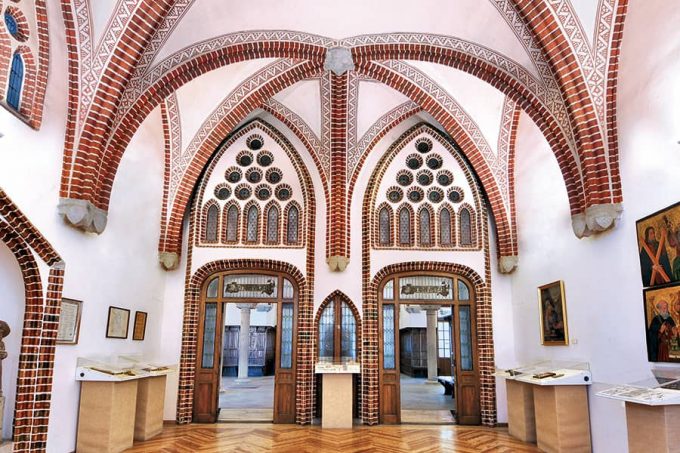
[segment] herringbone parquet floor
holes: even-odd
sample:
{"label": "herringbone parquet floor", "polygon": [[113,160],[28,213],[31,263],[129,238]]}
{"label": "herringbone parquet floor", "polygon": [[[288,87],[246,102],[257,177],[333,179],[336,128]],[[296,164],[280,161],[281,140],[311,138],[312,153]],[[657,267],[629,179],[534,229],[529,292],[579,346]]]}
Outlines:
{"label": "herringbone parquet floor", "polygon": [[136,443],[128,452],[194,453],[233,452],[254,453],[267,452],[315,453],[330,452],[357,453],[361,452],[392,453],[398,452],[419,453],[423,452],[498,453],[530,453],[539,452],[535,445],[523,443],[513,438],[502,428],[493,429],[480,427],[403,425],[395,426],[356,427],[350,430],[323,430],[319,427],[264,424],[194,424],[181,426],[166,425],[162,434],[150,441]]}

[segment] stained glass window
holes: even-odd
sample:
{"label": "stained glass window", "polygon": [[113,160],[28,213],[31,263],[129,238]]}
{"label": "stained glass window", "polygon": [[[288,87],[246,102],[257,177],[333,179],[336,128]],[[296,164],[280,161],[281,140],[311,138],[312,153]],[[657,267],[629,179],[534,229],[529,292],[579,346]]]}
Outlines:
{"label": "stained glass window", "polygon": [[211,298],[216,298],[218,295],[218,278],[216,277],[212,279],[207,288],[206,295],[206,297]]}
{"label": "stained glass window", "polygon": [[440,244],[443,246],[449,246],[452,244],[451,235],[451,217],[450,213],[448,209],[443,209],[440,214]]}
{"label": "stained glass window", "polygon": [[20,53],[15,53],[13,57],[10,73],[7,96],[7,102],[9,106],[18,111],[19,109],[21,92],[22,88],[24,73],[24,63]]}
{"label": "stained glass window", "polygon": [[470,371],[473,369],[472,346],[471,333],[470,306],[460,306],[459,310],[460,330],[460,343],[461,365],[461,369],[464,371]]}
{"label": "stained glass window", "polygon": [[341,356],[343,360],[356,360],[356,321],[353,313],[347,303],[343,301],[341,308],[342,323],[341,324]]}
{"label": "stained glass window", "polygon": [[16,38],[18,34],[19,31],[17,23],[14,17],[10,12],[6,11],[5,10],[4,17],[5,23],[8,31],[12,36]]}
{"label": "stained glass window", "polygon": [[256,206],[251,206],[247,213],[247,231],[246,242],[257,242],[258,232],[258,210]]}
{"label": "stained glass window", "polygon": [[267,241],[270,243],[279,243],[279,210],[276,206],[272,206],[268,211],[267,220]]}
{"label": "stained glass window", "polygon": [[295,206],[291,206],[288,211],[287,232],[287,244],[297,244],[299,240],[299,209]]}
{"label": "stained glass window", "polygon": [[411,244],[411,218],[410,211],[406,208],[401,208],[399,215],[399,243],[402,245],[407,245]]}
{"label": "stained glass window", "polygon": [[420,244],[426,246],[431,245],[432,241],[430,228],[431,224],[430,212],[426,209],[421,209],[420,214]]}
{"label": "stained glass window", "polygon": [[331,301],[325,308],[322,313],[319,325],[319,355],[320,359],[330,360],[332,361],[334,357],[334,338],[335,316],[334,318],[335,310],[335,301]]}
{"label": "stained glass window", "polygon": [[383,299],[386,300],[393,300],[394,298],[394,280],[389,280],[385,285],[383,289]]}
{"label": "stained glass window", "polygon": [[460,212],[460,245],[472,245],[472,235],[471,216],[470,211],[466,208],[462,208]]}
{"label": "stained glass window", "polygon": [[227,216],[226,239],[229,242],[238,242],[238,209],[234,204],[228,209]]}
{"label": "stained glass window", "polygon": [[281,368],[292,368],[293,343],[293,322],[294,310],[293,303],[282,303],[281,338]]}
{"label": "stained glass window", "polygon": [[423,275],[421,276],[413,276],[403,277],[399,279],[399,295],[400,299],[418,300],[453,300],[453,279],[448,277]]}
{"label": "stained glass window", "polygon": [[289,280],[284,278],[283,281],[283,295],[282,293],[283,300],[292,300],[294,295],[294,288],[292,284]]}
{"label": "stained glass window", "polygon": [[379,217],[379,241],[380,245],[391,245],[391,218],[390,213],[387,207],[385,207],[380,210]]}
{"label": "stained glass window", "polygon": [[203,348],[202,361],[201,368],[212,368],[214,364],[215,341],[217,310],[217,303],[206,303],[204,325]]}
{"label": "stained glass window", "polygon": [[383,369],[395,369],[395,322],[394,305],[388,304],[390,305],[383,305]]}
{"label": "stained glass window", "polygon": [[458,299],[462,301],[465,301],[470,300],[470,292],[468,287],[462,280],[458,280]]}
{"label": "stained glass window", "polygon": [[208,209],[206,219],[205,242],[217,242],[217,235],[218,227],[217,229],[219,209],[216,205],[211,205]]}

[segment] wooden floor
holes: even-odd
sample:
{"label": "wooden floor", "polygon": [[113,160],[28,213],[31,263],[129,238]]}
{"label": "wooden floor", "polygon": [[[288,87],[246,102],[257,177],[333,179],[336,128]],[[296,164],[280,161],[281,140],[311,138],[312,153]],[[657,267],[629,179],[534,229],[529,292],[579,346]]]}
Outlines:
{"label": "wooden floor", "polygon": [[270,452],[318,453],[327,452],[376,452],[380,453],[407,452],[411,453],[426,452],[447,452],[530,453],[539,452],[535,445],[526,444],[508,436],[507,429],[499,428],[494,429],[479,427],[447,426],[422,426],[410,425],[394,426],[356,427],[350,430],[323,430],[316,426],[257,424],[194,424],[190,425],[166,425],[162,434],[150,441],[136,443],[128,452],[164,452],[168,453],[211,452],[240,452],[247,453]]}

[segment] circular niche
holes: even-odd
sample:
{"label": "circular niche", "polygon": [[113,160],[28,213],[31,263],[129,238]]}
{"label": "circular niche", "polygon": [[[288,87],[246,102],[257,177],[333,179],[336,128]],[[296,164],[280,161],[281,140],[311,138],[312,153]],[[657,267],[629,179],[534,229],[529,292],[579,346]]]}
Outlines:
{"label": "circular niche", "polygon": [[264,144],[264,140],[262,136],[258,134],[252,134],[254,135],[250,135],[246,140],[246,143],[249,149],[256,151],[262,148]]}
{"label": "circular niche", "polygon": [[273,163],[274,159],[273,154],[268,151],[262,151],[257,155],[257,160],[258,164],[264,167],[267,167]]}
{"label": "circular niche", "polygon": [[231,167],[225,171],[225,179],[231,183],[237,183],[241,180],[242,176],[242,172],[239,168],[235,167]]}
{"label": "circular niche", "polygon": [[432,188],[428,191],[427,196],[428,200],[433,203],[440,203],[444,198],[444,194],[443,190],[437,187],[433,187],[435,188]]}
{"label": "circular niche", "polygon": [[275,192],[276,198],[280,200],[281,201],[285,201],[291,198],[292,194],[292,189],[289,185],[285,184],[281,184],[281,185],[277,187]]}
{"label": "circular niche", "polygon": [[407,196],[409,201],[414,202],[412,203],[417,203],[423,200],[424,196],[424,192],[421,188],[417,187],[412,187],[409,191]]}
{"label": "circular niche", "polygon": [[249,151],[240,151],[236,158],[236,162],[240,165],[244,167],[246,167],[252,164],[253,162],[253,154]]}
{"label": "circular niche", "polygon": [[426,157],[426,164],[430,169],[435,170],[440,169],[443,163],[443,160],[441,156],[437,154],[431,154]]}
{"label": "circular niche", "polygon": [[283,176],[281,170],[277,168],[271,168],[266,171],[265,178],[269,183],[273,184],[277,184],[282,181]]}
{"label": "circular niche", "polygon": [[459,187],[455,187],[448,190],[448,197],[450,201],[454,203],[458,203],[462,201],[464,197],[464,193],[462,189]]}
{"label": "circular niche", "polygon": [[262,179],[263,175],[261,170],[257,168],[250,168],[250,169],[246,171],[246,180],[251,183],[255,184],[259,183]]}
{"label": "circular niche", "polygon": [[412,170],[416,170],[418,169],[422,166],[423,162],[423,158],[420,155],[416,154],[410,154],[406,159],[406,166]]}
{"label": "circular niche", "polygon": [[230,197],[231,193],[231,189],[225,184],[219,184],[215,189],[214,193],[216,198],[223,201],[228,199]]}
{"label": "circular niche", "polygon": [[410,172],[406,170],[402,170],[397,173],[396,180],[398,184],[404,187],[411,185],[414,179],[413,174]]}
{"label": "circular niche", "polygon": [[252,191],[251,187],[245,184],[240,184],[242,185],[237,186],[235,190],[235,195],[238,199],[243,200],[250,198]]}
{"label": "circular niche", "polygon": [[418,139],[415,142],[415,147],[417,151],[423,154],[425,154],[431,151],[433,147],[433,144],[431,140],[423,137]]}
{"label": "circular niche", "polygon": [[392,186],[394,187],[390,187],[387,191],[387,198],[390,202],[395,203],[397,203],[402,200],[403,196],[403,191],[400,187]]}
{"label": "circular niche", "polygon": [[449,186],[453,181],[453,175],[450,171],[446,170],[442,170],[437,173],[437,181],[440,185],[445,186]]}
{"label": "circular niche", "polygon": [[416,175],[416,179],[418,183],[422,186],[428,186],[432,183],[434,178],[432,173],[428,170],[422,170]]}
{"label": "circular niche", "polygon": [[255,188],[255,195],[258,199],[263,201],[268,199],[272,196],[272,191],[271,187],[265,184],[261,184]]}

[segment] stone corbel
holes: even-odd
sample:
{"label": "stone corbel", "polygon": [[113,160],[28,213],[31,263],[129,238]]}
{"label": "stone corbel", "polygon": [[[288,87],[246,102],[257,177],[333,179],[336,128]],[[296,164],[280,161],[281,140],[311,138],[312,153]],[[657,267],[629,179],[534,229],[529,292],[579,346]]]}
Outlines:
{"label": "stone corbel", "polygon": [[159,262],[164,269],[168,271],[177,269],[179,265],[179,254],[172,252],[168,252],[164,251],[159,253]]}
{"label": "stone corbel", "polygon": [[340,76],[346,72],[355,70],[355,66],[350,49],[342,47],[335,47],[327,50],[324,65],[324,70],[331,71],[336,75]]}
{"label": "stone corbel", "polygon": [[331,271],[336,272],[343,272],[346,268],[349,262],[349,258],[344,256],[331,256],[326,260],[329,267]]}
{"label": "stone corbel", "polygon": [[572,227],[575,234],[579,239],[585,237],[598,233],[606,231],[614,227],[616,223],[620,218],[623,211],[623,205],[620,203],[610,203],[595,205],[586,208],[585,213],[576,214],[572,216]]}
{"label": "stone corbel", "polygon": [[498,265],[499,267],[499,271],[504,274],[508,274],[513,272],[517,268],[519,260],[518,256],[515,255],[511,256],[500,256]]}
{"label": "stone corbel", "polygon": [[104,231],[107,224],[107,212],[95,206],[90,202],[86,200],[73,199],[65,198],[61,198],[58,207],[58,212],[67,224],[72,226],[85,232],[100,234]]}

